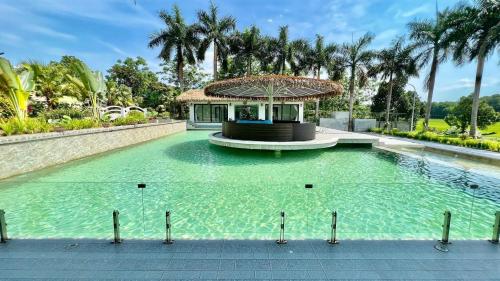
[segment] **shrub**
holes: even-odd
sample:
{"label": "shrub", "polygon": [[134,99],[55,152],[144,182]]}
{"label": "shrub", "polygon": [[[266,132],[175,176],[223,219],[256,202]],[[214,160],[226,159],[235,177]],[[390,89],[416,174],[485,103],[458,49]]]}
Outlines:
{"label": "shrub", "polygon": [[28,134],[49,132],[53,130],[53,126],[46,121],[45,119],[41,118],[28,118],[22,121],[16,118],[12,118],[4,122],[0,123],[0,127],[3,131],[4,136],[5,135]]}
{"label": "shrub", "polygon": [[63,119],[65,115],[66,116],[70,117],[72,119],[83,119],[85,116],[85,112],[81,110],[68,108],[60,108],[62,109],[57,109],[45,112],[43,115],[47,120],[50,119],[55,120],[59,119]]}
{"label": "shrub", "polygon": [[382,133],[383,131],[383,129],[381,128],[370,128],[370,132],[378,133]]}
{"label": "shrub", "polygon": [[144,115],[142,112],[135,111],[131,111],[126,117],[120,117],[113,120],[113,124],[116,126],[131,125],[139,124],[143,124],[148,122],[148,120]]}
{"label": "shrub", "polygon": [[165,119],[170,119],[170,112],[164,111],[166,112],[159,113],[159,114],[158,116]]}
{"label": "shrub", "polygon": [[461,134],[457,136],[447,136],[449,135],[428,131],[421,131],[405,132],[395,129],[389,130],[391,131],[385,130],[385,131],[379,128],[371,128],[370,131],[372,132],[391,135],[427,141],[437,142],[439,143],[472,148],[484,149],[494,151],[500,151],[500,142],[493,140],[487,140],[475,139],[469,138],[467,134]]}
{"label": "shrub", "polygon": [[99,127],[99,122],[93,119],[89,118],[84,118],[86,119],[66,119],[62,122],[60,122],[60,125],[66,130],[76,130],[92,128]]}

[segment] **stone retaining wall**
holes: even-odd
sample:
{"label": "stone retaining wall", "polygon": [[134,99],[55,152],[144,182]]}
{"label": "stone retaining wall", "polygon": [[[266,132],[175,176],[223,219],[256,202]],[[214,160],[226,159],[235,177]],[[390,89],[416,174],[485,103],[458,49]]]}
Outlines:
{"label": "stone retaining wall", "polygon": [[99,128],[50,133],[4,137],[0,137],[0,179],[44,168],[50,166],[93,155],[115,149],[151,140],[186,130],[186,121],[174,121],[169,123],[145,124],[115,127],[105,128]]}

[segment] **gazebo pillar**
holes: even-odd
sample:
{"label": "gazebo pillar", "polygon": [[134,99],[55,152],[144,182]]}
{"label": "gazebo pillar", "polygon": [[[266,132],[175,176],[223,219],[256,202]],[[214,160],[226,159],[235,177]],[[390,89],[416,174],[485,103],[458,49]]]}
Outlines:
{"label": "gazebo pillar", "polygon": [[273,96],[271,95],[269,95],[268,102],[268,112],[269,120],[273,121]]}

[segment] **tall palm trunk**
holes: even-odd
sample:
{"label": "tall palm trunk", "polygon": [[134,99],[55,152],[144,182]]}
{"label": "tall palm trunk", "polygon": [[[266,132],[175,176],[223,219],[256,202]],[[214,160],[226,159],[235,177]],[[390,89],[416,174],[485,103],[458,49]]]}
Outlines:
{"label": "tall palm trunk", "polygon": [[438,63],[437,58],[437,54],[438,53],[434,52],[429,78],[428,93],[426,111],[425,113],[424,130],[428,130],[429,128],[429,122],[431,111],[432,104],[433,94]]}
{"label": "tall palm trunk", "polygon": [[218,72],[217,68],[218,56],[218,52],[217,45],[214,39],[213,43],[214,47],[213,60],[213,75],[214,81],[217,81]]}
{"label": "tall palm trunk", "polygon": [[[317,122],[319,122],[320,110],[320,99],[317,99],[316,102],[316,108],[315,115]],[[317,79],[320,79],[320,75],[321,65],[318,64],[317,69]]]}
{"label": "tall palm trunk", "polygon": [[354,130],[353,117],[353,110],[354,98],[355,78],[355,66],[351,67],[351,72],[349,84],[349,116],[348,131],[352,131]]}
{"label": "tall palm trunk", "polygon": [[386,102],[386,113],[385,128],[388,129],[389,129],[390,125],[390,120],[389,122],[391,103],[393,87],[393,75],[391,72],[389,80],[389,90]]}
{"label": "tall palm trunk", "polygon": [[251,55],[250,55],[247,60],[247,76],[251,76],[252,70],[252,59]]}
{"label": "tall palm trunk", "polygon": [[469,135],[474,138],[477,138],[478,135],[477,130],[477,122],[479,105],[480,91],[483,72],[485,59],[483,50],[481,50],[478,56],[478,60],[477,64],[475,84],[473,97],[471,117],[471,126]]}
{"label": "tall palm trunk", "polygon": [[179,85],[181,92],[184,92],[184,87],[183,70],[183,66],[184,66],[183,62],[183,58],[182,49],[180,48],[178,48],[177,53],[177,72]]}

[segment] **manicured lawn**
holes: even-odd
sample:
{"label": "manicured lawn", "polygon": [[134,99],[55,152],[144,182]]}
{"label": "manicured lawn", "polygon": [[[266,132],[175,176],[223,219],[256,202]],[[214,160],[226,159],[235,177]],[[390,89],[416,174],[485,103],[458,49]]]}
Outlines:
{"label": "manicured lawn", "polygon": [[[430,120],[429,124],[431,128],[434,128],[440,131],[444,131],[448,129],[450,126],[442,119],[430,119]],[[416,130],[419,131],[423,130],[424,124],[424,118],[421,118],[417,123]]]}
{"label": "manicured lawn", "polygon": [[[489,126],[485,129],[480,131],[481,132],[485,138],[490,138],[499,139],[500,137],[500,122],[495,123]],[[448,129],[450,126],[442,119],[430,119],[430,127],[436,129],[440,131],[444,131]],[[423,125],[424,119],[422,118],[423,119],[419,119],[418,124],[417,122],[416,130],[419,131],[423,129]]]}

